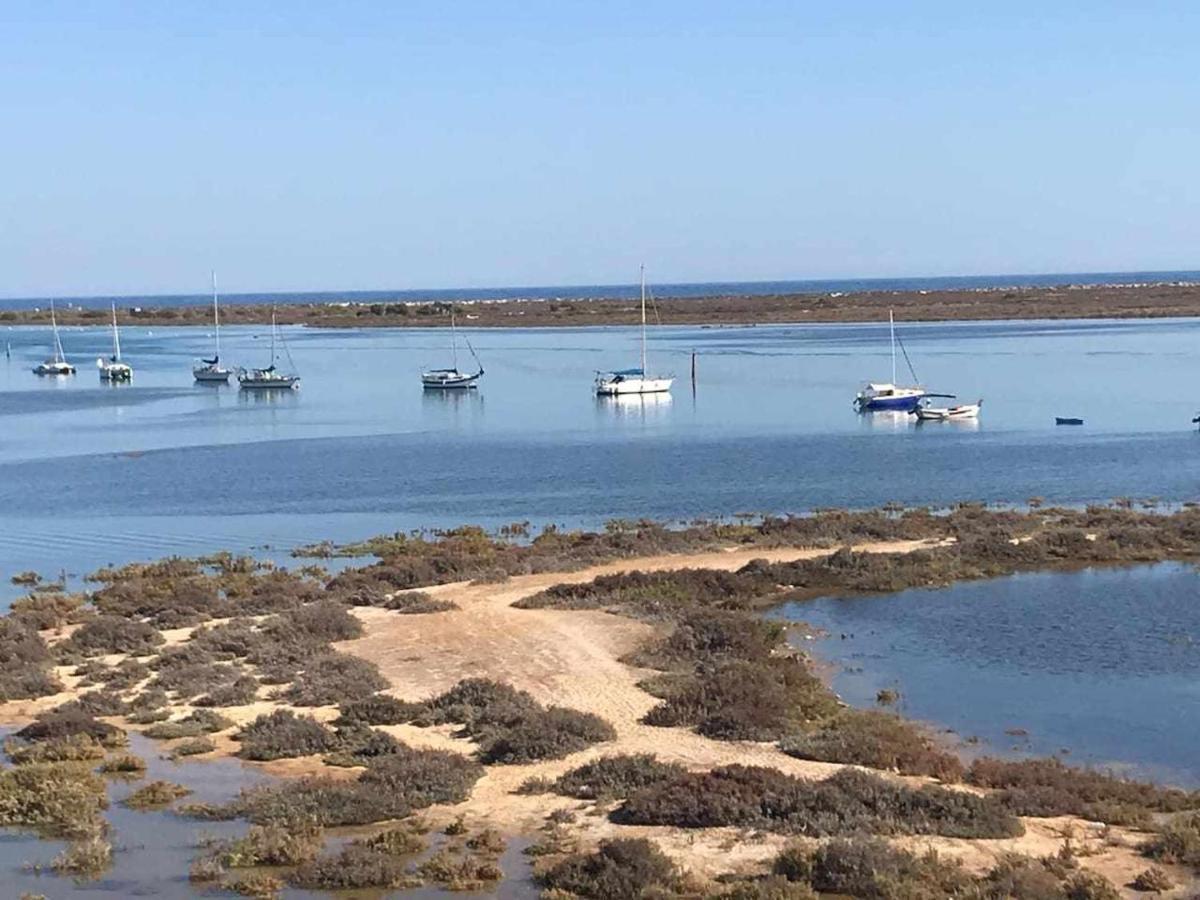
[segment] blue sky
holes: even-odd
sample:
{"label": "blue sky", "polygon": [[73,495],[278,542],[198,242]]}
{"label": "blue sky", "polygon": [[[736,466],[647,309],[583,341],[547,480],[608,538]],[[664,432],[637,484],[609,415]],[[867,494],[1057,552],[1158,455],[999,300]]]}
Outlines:
{"label": "blue sky", "polygon": [[644,259],[655,282],[1180,268],[1200,268],[1200,78],[1200,6],[1182,3],[740,2],[252,2],[5,2],[0,7],[0,297],[203,291],[213,266],[229,291],[396,288],[629,282]]}

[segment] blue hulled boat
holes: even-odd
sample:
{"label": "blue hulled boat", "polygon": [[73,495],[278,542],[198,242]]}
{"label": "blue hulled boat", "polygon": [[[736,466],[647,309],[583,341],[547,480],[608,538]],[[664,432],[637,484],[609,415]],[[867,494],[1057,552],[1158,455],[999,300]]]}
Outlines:
{"label": "blue hulled boat", "polygon": [[[890,382],[884,383],[867,382],[855,397],[854,405],[858,412],[890,411],[910,413],[916,411],[926,397],[933,396],[923,387],[918,384],[902,386],[896,384],[896,352],[897,342],[893,313],[889,309],[889,323],[891,342],[892,366],[892,378]],[[915,383],[918,380],[905,351],[904,356]]]}

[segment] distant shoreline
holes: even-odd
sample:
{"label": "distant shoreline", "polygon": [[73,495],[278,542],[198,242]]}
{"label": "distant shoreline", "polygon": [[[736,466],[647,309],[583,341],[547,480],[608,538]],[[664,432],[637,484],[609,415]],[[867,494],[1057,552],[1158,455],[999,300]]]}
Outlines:
{"label": "distant shoreline", "polygon": [[[1167,282],[1144,284],[1078,285],[1028,287],[764,294],[739,294],[658,298],[650,322],[671,325],[731,325],[880,322],[891,308],[904,321],[963,321],[1052,319],[1200,317],[1200,283]],[[435,327],[447,325],[452,304],[461,327],[581,327],[637,324],[640,314],[636,301],[626,296],[583,299],[522,299],[382,300],[370,302],[301,302],[282,296],[278,302],[222,305],[223,324],[266,324],[274,310],[280,323],[335,328],[366,327]],[[211,309],[206,305],[118,306],[118,317],[124,324],[211,325]],[[57,319],[63,325],[99,325],[107,323],[107,309],[58,306]],[[49,323],[49,306],[0,312],[0,326]]]}

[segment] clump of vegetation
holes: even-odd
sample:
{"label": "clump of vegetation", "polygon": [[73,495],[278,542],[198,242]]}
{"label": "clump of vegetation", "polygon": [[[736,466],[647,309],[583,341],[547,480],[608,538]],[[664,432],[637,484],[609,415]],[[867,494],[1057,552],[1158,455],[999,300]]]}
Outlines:
{"label": "clump of vegetation", "polygon": [[407,749],[405,745],[390,735],[367,726],[359,725],[348,725],[338,729],[336,736],[338,750],[332,755],[325,757],[324,761],[327,765],[344,766],[362,766],[379,757],[401,753]]}
{"label": "clump of vegetation", "polygon": [[52,865],[56,872],[72,875],[77,878],[95,879],[111,867],[113,852],[112,844],[99,831],[81,839],[74,841],[55,858]]}
{"label": "clump of vegetation", "polygon": [[1142,852],[1150,858],[1163,863],[1186,865],[1200,868],[1200,813],[1193,812],[1175,817],[1159,828],[1158,832],[1142,846]]}
{"label": "clump of vegetation", "polygon": [[35,630],[45,630],[61,628],[66,625],[82,621],[86,616],[84,609],[84,596],[77,594],[67,594],[56,592],[38,592],[16,600],[12,604],[9,614],[9,618]]}
{"label": "clump of vegetation", "polygon": [[310,660],[289,688],[282,693],[282,698],[290,704],[298,706],[323,706],[367,698],[388,686],[388,682],[382,676],[375,665],[365,660],[345,654],[332,652]]}
{"label": "clump of vegetation", "polygon": [[104,684],[111,690],[128,690],[151,676],[151,671],[148,666],[133,658],[129,658],[112,667],[104,667],[93,675],[95,680]]}
{"label": "clump of vegetation", "polygon": [[236,678],[232,683],[219,686],[194,701],[194,705],[200,707],[232,707],[252,704],[257,700],[258,682],[253,676],[243,675]]}
{"label": "clump of vegetation", "polygon": [[1192,808],[1200,803],[1200,795],[1146,783],[1126,780],[1098,771],[1069,767],[1054,758],[1011,761],[983,757],[972,764],[967,774],[967,782],[997,791],[997,799],[1017,815],[1030,816],[1074,815],[1113,824],[1146,825],[1151,812],[1174,812]]}
{"label": "clump of vegetation", "polygon": [[463,734],[476,740],[479,746],[478,755],[481,761],[491,764],[519,764],[544,759],[560,758],[616,736],[613,727],[595,715],[559,707],[542,708],[528,693],[498,682],[477,678],[464,680],[444,694],[422,704],[413,704],[408,712],[408,719],[416,724],[429,725],[449,722],[461,725]]}
{"label": "clump of vegetation", "polygon": [[275,900],[284,888],[284,881],[278,876],[263,872],[244,872],[227,879],[220,884],[224,890],[237,894],[263,900]]}
{"label": "clump of vegetation", "polygon": [[651,754],[638,754],[603,757],[571,770],[549,784],[548,789],[563,795],[581,799],[602,800],[626,798],[642,789],[674,779],[686,773],[686,769],[680,764],[660,762]]}
{"label": "clump of vegetation", "polygon": [[33,721],[16,732],[14,737],[29,742],[37,742],[82,735],[90,738],[103,747],[113,749],[124,747],[127,741],[126,733],[115,726],[100,721],[77,705],[68,703],[40,714]]}
{"label": "clump of vegetation", "polygon": [[123,776],[139,776],[145,773],[147,767],[145,760],[133,754],[127,753],[121,753],[110,757],[99,767],[99,771],[103,774]]}
{"label": "clump of vegetation", "polygon": [[1173,889],[1176,885],[1167,873],[1159,867],[1152,866],[1140,872],[1133,880],[1131,885],[1136,891],[1160,893]]}
{"label": "clump of vegetation", "polygon": [[38,572],[31,570],[26,570],[11,576],[10,581],[13,585],[24,586],[34,586],[38,584],[42,581],[42,576]]}
{"label": "clump of vegetation", "polygon": [[181,741],[173,746],[168,757],[173,760],[209,753],[217,749],[215,744],[209,737],[197,737]]}
{"label": "clump of vegetation", "polygon": [[231,868],[263,866],[293,866],[308,862],[316,858],[323,846],[323,834],[319,827],[301,822],[280,826],[252,826],[245,836],[217,844],[212,850],[212,854],[224,867]]}
{"label": "clump of vegetation", "polygon": [[260,716],[252,722],[242,727],[233,737],[241,743],[237,756],[245,759],[263,761],[331,752],[341,746],[334,733],[310,716],[298,716],[289,710],[277,710]]}
{"label": "clump of vegetation", "polygon": [[366,769],[355,779],[308,778],[246,791],[230,804],[220,808],[191,810],[205,818],[244,817],[259,825],[306,821],[325,827],[367,824],[406,817],[416,810],[437,804],[454,804],[464,801],[485,770],[477,762],[454,752],[405,748],[400,752],[368,760]]}
{"label": "clump of vegetation", "polygon": [[164,808],[175,801],[191,794],[191,790],[181,785],[161,780],[157,780],[149,783],[138,789],[122,801],[122,805],[135,810],[144,811]]}
{"label": "clump of vegetation", "polygon": [[102,759],[106,753],[105,747],[88,734],[80,733],[30,742],[12,738],[5,742],[5,752],[14,765],[75,761],[88,761]]}
{"label": "clump of vegetation", "polygon": [[320,857],[301,866],[289,875],[288,880],[292,886],[303,889],[333,891],[339,890],[402,889],[420,886],[421,880],[409,874],[406,862],[389,852],[358,843],[350,843],[335,854]]}
{"label": "clump of vegetation", "polygon": [[83,657],[121,653],[140,656],[154,653],[163,642],[162,634],[154,627],[139,620],[110,615],[98,615],[82,624],[61,647],[63,656],[67,658],[76,655]]}
{"label": "clump of vegetation", "polygon": [[671,896],[680,884],[680,875],[674,864],[651,842],[645,839],[615,839],[605,841],[592,853],[574,855],[537,874],[537,881],[546,889],[563,892],[562,896],[575,896],[600,900],[634,900],[649,896]]}
{"label": "clump of vegetation", "polygon": [[0,659],[5,660],[5,665],[0,668],[0,702],[21,699],[28,699],[55,694],[62,690],[62,683],[51,673],[51,654],[45,642],[34,628],[11,617],[0,617]]}
{"label": "clump of vegetation", "polygon": [[0,825],[37,828],[56,834],[75,835],[95,833],[99,829],[101,813],[107,805],[105,786],[101,778],[77,764],[67,763],[35,763],[0,771]]}
{"label": "clump of vegetation", "polygon": [[372,850],[386,853],[395,856],[404,856],[413,855],[423,852],[426,848],[427,844],[419,831],[409,826],[392,828],[356,842]]}
{"label": "clump of vegetation", "polygon": [[458,608],[456,604],[448,600],[436,598],[424,592],[418,591],[405,591],[386,597],[379,605],[388,610],[403,614],[429,614],[450,611]]}
{"label": "clump of vegetation", "polygon": [[945,861],[933,853],[918,856],[893,847],[877,839],[853,840],[835,840],[820,847],[811,855],[809,880],[813,888],[823,893],[839,894],[872,900],[901,896],[944,897],[964,896],[972,880],[958,864]]}
{"label": "clump of vegetation", "polygon": [[769,831],[816,836],[835,836],[858,832],[881,834],[928,834],[973,838],[1013,837],[1024,832],[1019,820],[991,799],[930,785],[916,789],[856,770],[844,770],[823,781],[812,782],[786,775],[775,769],[730,765],[704,773],[687,773],[635,792],[612,816],[617,823],[701,828],[728,826],[754,827]]}
{"label": "clump of vegetation", "polygon": [[233,726],[233,721],[209,709],[197,709],[176,721],[161,722],[146,729],[142,734],[153,739],[170,740],[181,738],[192,738],[225,730]]}
{"label": "clump of vegetation", "polygon": [[812,731],[794,735],[781,742],[781,749],[787,754],[803,759],[858,765],[878,769],[891,769],[904,774],[932,776],[945,781],[959,781],[963,775],[963,767],[958,758],[940,749],[914,724],[891,714],[870,710],[845,710]]}
{"label": "clump of vegetation", "polygon": [[353,725],[393,725],[408,721],[420,711],[416,706],[383,694],[374,694],[368,697],[340,704],[340,715],[333,723],[338,726]]}

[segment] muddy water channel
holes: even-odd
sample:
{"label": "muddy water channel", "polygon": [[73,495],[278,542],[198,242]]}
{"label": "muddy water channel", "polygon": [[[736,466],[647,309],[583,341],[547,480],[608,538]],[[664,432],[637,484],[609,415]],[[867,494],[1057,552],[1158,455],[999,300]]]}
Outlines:
{"label": "muddy water channel", "polygon": [[884,688],[899,692],[898,712],[954,731],[968,753],[1061,755],[1066,762],[1110,768],[1127,774],[1190,786],[1200,785],[1200,755],[1194,738],[1200,733],[1200,573],[1190,564],[1166,563],[1148,566],[1023,574],[936,590],[917,589],[886,596],[822,599],[788,605],[772,613],[777,618],[806,622],[826,635],[803,644],[833,666],[833,686],[849,704],[871,707]]}
{"label": "muddy water channel", "polygon": [[[202,843],[211,838],[226,839],[243,835],[249,826],[244,822],[196,821],[169,811],[136,811],[122,806],[120,801],[148,782],[159,779],[182,784],[194,792],[179,803],[222,803],[233,798],[240,790],[270,780],[255,769],[231,758],[174,762],[161,758],[161,745],[131,732],[129,751],[146,760],[149,769],[137,779],[108,778],[109,807],[105,814],[114,851],[112,866],[96,879],[80,880],[55,873],[50,863],[68,844],[66,840],[44,839],[26,830],[0,829],[0,896],[16,898],[26,894],[51,898],[83,896],[113,898],[140,897],[185,898],[235,896],[214,886],[189,883],[188,870]],[[485,896],[516,899],[536,897],[537,891],[530,881],[528,860],[521,852],[527,842],[513,840],[499,862],[507,878],[487,894],[453,893],[432,886],[404,891],[359,891],[337,894],[286,889],[278,896],[289,898],[347,897],[366,898],[400,897],[415,898]],[[363,832],[350,829],[327,830],[327,850],[336,850],[343,842]],[[11,729],[0,731],[0,741],[10,733]],[[437,845],[437,835],[430,835],[431,844]]]}

